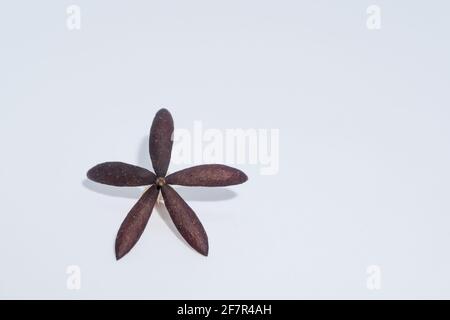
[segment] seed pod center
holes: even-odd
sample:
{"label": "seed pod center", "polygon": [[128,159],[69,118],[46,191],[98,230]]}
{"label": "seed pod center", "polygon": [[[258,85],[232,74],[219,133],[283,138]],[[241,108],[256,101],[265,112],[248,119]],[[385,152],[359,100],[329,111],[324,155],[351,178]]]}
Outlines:
{"label": "seed pod center", "polygon": [[165,178],[163,177],[158,177],[155,182],[156,186],[157,184],[158,189],[165,185],[166,183]]}

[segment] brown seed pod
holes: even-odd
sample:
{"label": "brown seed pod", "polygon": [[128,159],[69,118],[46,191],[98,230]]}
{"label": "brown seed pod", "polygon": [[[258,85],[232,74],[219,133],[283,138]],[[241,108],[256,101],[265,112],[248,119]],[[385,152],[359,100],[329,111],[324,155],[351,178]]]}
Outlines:
{"label": "brown seed pod", "polygon": [[116,258],[118,260],[131,250],[134,245],[136,244],[144,230],[150,217],[159,193],[159,192],[154,184],[144,193],[130,211],[121,225],[116,238],[115,248]]}
{"label": "brown seed pod", "polygon": [[88,171],[87,176],[90,180],[100,183],[115,186],[143,186],[152,184],[156,177],[155,174],[146,169],[121,162],[104,162],[106,163],[99,164],[95,166]]}
{"label": "brown seed pod", "polygon": [[172,117],[168,110],[162,108],[156,114],[151,127],[149,141],[150,156],[156,175],[148,170],[140,167],[120,162],[108,162],[97,165],[88,171],[87,175],[89,179],[101,183],[116,186],[136,186],[151,185],[127,215],[118,232],[115,246],[116,258],[119,259],[129,252],[139,239],[146,226],[158,196],[160,189],[168,211],[172,220],[180,233],[190,246],[203,255],[207,256],[209,250],[208,237],[201,223],[195,213],[173,188],[169,184],[189,186],[204,186],[213,187],[235,185],[247,181],[247,176],[240,170],[223,165],[215,164],[196,166],[179,171],[166,177],[171,155],[173,141],[172,137],[174,129]]}
{"label": "brown seed pod", "polygon": [[217,164],[211,164],[209,165],[201,165],[192,167],[173,173],[166,177],[166,183],[174,185],[191,186],[204,186],[208,187],[236,185],[243,183],[248,179],[245,173],[237,169],[225,165]]}
{"label": "brown seed pod", "polygon": [[170,113],[167,109],[161,109],[156,114],[152,124],[150,132],[149,147],[150,155],[155,172],[158,177],[163,177],[166,175],[170,161],[173,142],[173,137],[174,125],[172,117]]}
{"label": "brown seed pod", "polygon": [[207,256],[209,248],[207,235],[200,221],[194,212],[175,190],[167,184],[161,189],[165,205],[177,229],[190,246],[203,255]]}

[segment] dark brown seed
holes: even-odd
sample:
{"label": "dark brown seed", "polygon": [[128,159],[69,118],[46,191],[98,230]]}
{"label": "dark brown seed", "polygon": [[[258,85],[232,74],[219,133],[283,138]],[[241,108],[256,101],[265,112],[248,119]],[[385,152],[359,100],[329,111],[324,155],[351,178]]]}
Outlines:
{"label": "dark brown seed", "polygon": [[140,186],[149,185],[154,182],[156,177],[155,174],[146,169],[121,162],[106,162],[95,166],[88,171],[87,176],[90,180],[104,184],[116,186]]}
{"label": "dark brown seed", "polygon": [[115,248],[116,258],[118,260],[128,253],[137,242],[138,241],[146,226],[151,214],[159,193],[159,192],[154,184],[144,193],[130,211],[121,225],[116,238]]}
{"label": "dark brown seed", "polygon": [[211,164],[209,165],[201,165],[188,168],[174,173],[166,177],[166,183],[175,185],[192,186],[206,186],[210,187],[221,186],[229,186],[244,183],[248,178],[242,171],[228,166],[217,164]]}
{"label": "dark brown seed", "polygon": [[172,187],[165,185],[161,189],[165,205],[177,229],[190,246],[203,255],[208,256],[208,237],[200,221],[194,212]]}
{"label": "dark brown seed", "polygon": [[158,177],[163,177],[166,175],[170,161],[173,142],[173,137],[174,125],[172,117],[170,113],[167,109],[161,109],[156,114],[152,124],[150,132],[149,147],[150,155],[155,172]]}
{"label": "dark brown seed", "polygon": [[207,256],[209,248],[207,235],[201,223],[195,213],[169,184],[212,187],[235,185],[247,181],[247,176],[240,170],[219,164],[203,165],[193,167],[179,171],[166,177],[172,152],[174,125],[170,112],[166,109],[161,109],[156,114],[150,130],[149,145],[149,151],[155,174],[143,168],[120,162],[108,162],[97,165],[88,171],[87,175],[89,179],[101,183],[116,186],[133,186],[152,185],[142,196],[130,211],[121,225],[117,235],[115,244],[116,258],[119,259],[129,252],[139,239],[147,224],[161,189],[167,209],[176,227],[187,243],[200,253]]}

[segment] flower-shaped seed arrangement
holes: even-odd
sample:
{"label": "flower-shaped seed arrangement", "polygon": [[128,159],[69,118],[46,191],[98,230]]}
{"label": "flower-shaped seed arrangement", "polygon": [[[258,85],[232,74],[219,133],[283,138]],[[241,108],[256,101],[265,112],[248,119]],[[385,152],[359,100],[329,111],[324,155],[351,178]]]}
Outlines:
{"label": "flower-shaped seed arrangement", "polygon": [[130,211],[121,225],[116,238],[115,247],[116,260],[118,260],[128,253],[138,241],[146,226],[161,190],[165,205],[176,228],[189,245],[201,254],[207,256],[209,248],[207,235],[200,221],[192,209],[170,185],[218,187],[240,184],[247,181],[247,176],[240,170],[227,166],[218,164],[200,165],[185,169],[166,176],[170,161],[173,141],[172,140],[174,128],[172,116],[167,109],[161,109],[156,114],[150,130],[149,147],[150,157],[155,173],[143,168],[121,162],[108,162],[96,165],[88,171],[87,175],[90,180],[100,183],[115,186],[150,186],[143,194]]}

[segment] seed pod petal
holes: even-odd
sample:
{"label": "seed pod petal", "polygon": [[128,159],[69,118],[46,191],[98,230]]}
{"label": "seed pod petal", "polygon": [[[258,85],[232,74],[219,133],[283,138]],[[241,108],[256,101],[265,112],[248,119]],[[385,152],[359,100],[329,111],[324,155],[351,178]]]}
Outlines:
{"label": "seed pod petal", "polygon": [[203,255],[207,256],[209,247],[208,244],[208,237],[200,221],[194,212],[175,190],[168,185],[164,185],[161,189],[165,205],[177,229],[190,246]]}
{"label": "seed pod petal", "polygon": [[88,171],[87,176],[90,180],[100,183],[115,186],[140,186],[149,185],[154,182],[156,177],[155,174],[144,168],[121,162],[105,162],[95,166]]}
{"label": "seed pod petal", "polygon": [[210,187],[221,186],[229,186],[244,183],[248,179],[245,173],[237,169],[225,165],[215,164],[211,164],[207,165],[201,165],[188,168],[171,174],[165,179],[168,184],[187,186],[206,186]]}
{"label": "seed pod petal", "polygon": [[169,165],[172,150],[174,125],[172,117],[170,113],[167,109],[161,109],[156,114],[151,127],[149,143],[149,150],[151,159],[155,172],[158,177],[163,177],[166,175]]}
{"label": "seed pod petal", "polygon": [[146,226],[151,214],[159,193],[159,191],[155,185],[153,185],[144,193],[130,211],[121,225],[116,238],[115,247],[116,259],[118,260],[130,251],[137,242],[142,234]]}

